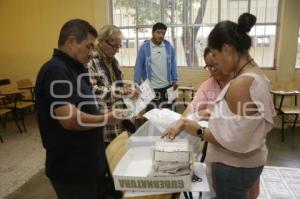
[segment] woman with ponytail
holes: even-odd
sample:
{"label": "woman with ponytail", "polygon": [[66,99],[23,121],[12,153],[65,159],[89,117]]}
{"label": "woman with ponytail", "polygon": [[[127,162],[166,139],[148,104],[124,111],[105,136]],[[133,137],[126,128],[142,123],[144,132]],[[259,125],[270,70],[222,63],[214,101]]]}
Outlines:
{"label": "woman with ponytail", "polygon": [[256,23],[256,17],[249,13],[244,13],[239,18],[237,23],[230,21],[223,21],[218,23],[213,29],[209,35],[208,40],[208,46],[213,56],[215,66],[225,74],[233,74],[233,78],[223,89],[217,98],[211,112],[208,128],[202,127],[196,122],[183,118],[178,121],[164,132],[163,137],[173,139],[183,130],[192,135],[197,136],[209,142],[207,153],[206,161],[211,162],[216,162],[215,172],[216,188],[216,194],[218,199],[247,199],[251,188],[259,178],[265,164],[266,164],[268,151],[265,143],[267,134],[274,126],[273,119],[275,112],[271,96],[269,92],[270,86],[270,82],[261,71],[249,53],[251,45],[251,39],[248,34],[251,29]]}

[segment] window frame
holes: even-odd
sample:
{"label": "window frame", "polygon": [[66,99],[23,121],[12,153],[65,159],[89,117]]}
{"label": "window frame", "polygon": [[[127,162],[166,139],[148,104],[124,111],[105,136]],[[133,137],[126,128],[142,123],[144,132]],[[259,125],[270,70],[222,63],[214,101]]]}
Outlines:
{"label": "window frame", "polygon": [[[271,67],[267,66],[259,65],[260,69],[267,70],[276,70],[276,66],[275,59],[277,51],[278,41],[278,37],[279,31],[278,33],[280,14],[280,6],[282,5],[281,0],[278,0],[277,9],[277,17],[276,22],[264,22],[256,23],[254,27],[257,26],[263,26],[274,25],[275,27],[275,45],[273,53],[273,63]],[[213,26],[217,23],[221,21],[221,1],[223,0],[217,0],[218,2],[218,14],[217,18],[218,18],[216,23],[212,23],[192,24],[167,24],[168,28],[185,27],[200,26],[200,27],[205,25],[206,27],[213,25]],[[134,25],[132,26],[117,26],[122,30],[135,29],[136,32],[135,37],[135,41],[138,46],[139,39],[138,34],[139,36],[139,31],[137,30],[144,28],[149,28],[151,29],[153,25]],[[107,0],[109,9],[109,23],[113,23],[113,0]],[[255,37],[251,36],[252,39],[256,38],[252,42],[252,49],[256,44],[257,46],[257,42],[258,38],[263,37],[271,37],[268,35],[255,35],[253,36]],[[229,2],[244,1],[248,1],[247,10],[247,12],[251,13],[251,2],[252,2],[256,0],[228,0]],[[164,0],[159,0],[160,4],[161,20],[163,22],[165,21],[163,12],[164,12],[163,8],[164,8],[163,4]],[[178,65],[178,68],[182,68],[203,69],[204,65],[203,67],[200,63],[199,66],[184,66]],[[120,67],[125,67],[127,68],[134,67],[134,65],[132,66],[122,66]],[[136,5],[135,12],[138,13],[138,9]],[[139,49],[137,45],[136,52],[137,54]],[[135,0],[136,4],[138,0]],[[300,67],[296,69],[300,69]],[[130,39],[125,39],[128,40]]]}

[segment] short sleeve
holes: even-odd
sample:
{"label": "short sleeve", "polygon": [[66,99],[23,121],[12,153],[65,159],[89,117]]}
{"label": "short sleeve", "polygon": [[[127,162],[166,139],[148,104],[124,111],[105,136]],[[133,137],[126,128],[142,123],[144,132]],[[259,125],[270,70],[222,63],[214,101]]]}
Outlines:
{"label": "short sleeve", "polygon": [[201,84],[197,91],[193,100],[190,104],[189,107],[189,109],[195,111],[195,112],[198,111],[206,109],[211,108],[214,103],[215,100],[220,92],[221,89],[220,88],[216,81],[211,77],[212,78],[210,78]]}
{"label": "short sleeve", "polygon": [[236,118],[224,117],[215,118],[211,117],[209,121],[209,125],[208,127],[214,136],[217,141],[225,148],[231,151],[241,153],[247,153],[252,151],[260,147],[265,141],[266,135],[269,130],[271,130],[270,125],[266,124],[265,120],[257,114],[251,118],[247,118],[239,116],[236,116]]}
{"label": "short sleeve", "polygon": [[257,105],[258,109],[257,113],[251,116],[242,116],[234,114],[231,112],[224,97],[226,93],[226,90],[220,94],[219,98],[218,98],[210,117],[209,122],[209,128],[216,140],[225,148],[231,151],[241,153],[247,153],[255,150],[265,143],[266,136],[268,132],[272,129],[274,124],[273,122],[272,105],[268,88],[267,82],[259,76],[254,76],[255,78],[250,88],[250,93],[252,101]]}
{"label": "short sleeve", "polygon": [[44,76],[43,88],[45,95],[46,98],[50,103],[51,104],[56,107],[59,106],[67,104],[65,103],[70,103],[75,105],[79,102],[79,98],[77,94],[77,82],[75,79],[73,74],[65,68],[61,67],[54,67],[47,71],[45,77]]}
{"label": "short sleeve", "polygon": [[207,103],[206,105],[207,99],[205,93],[203,91],[202,87],[198,87],[200,88],[198,89],[193,100],[189,105],[189,109],[194,111],[194,112],[205,109],[207,105]]}

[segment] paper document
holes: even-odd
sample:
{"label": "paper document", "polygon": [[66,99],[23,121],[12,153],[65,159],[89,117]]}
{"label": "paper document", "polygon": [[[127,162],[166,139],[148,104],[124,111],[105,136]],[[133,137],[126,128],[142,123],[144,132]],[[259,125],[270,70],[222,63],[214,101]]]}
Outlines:
{"label": "paper document", "polygon": [[124,103],[126,104],[127,108],[133,112],[133,116],[137,116],[142,110],[146,108],[146,107],[155,97],[155,93],[153,89],[150,84],[149,80],[145,80],[138,88],[139,88],[141,93],[140,94],[139,98],[135,100],[132,100],[128,98],[123,98]]}
{"label": "paper document", "polygon": [[[168,109],[153,109],[142,115],[147,119],[152,123],[153,123],[156,128],[158,128],[162,133],[167,128],[173,123],[174,123],[181,118],[181,114],[175,112]],[[195,121],[197,121],[199,125],[203,127],[208,127],[208,122],[206,121],[198,121],[199,120],[195,117],[189,116],[186,118]]]}
{"label": "paper document", "polygon": [[168,109],[153,109],[142,115],[151,122],[157,128],[162,132],[173,123],[180,119],[181,115],[181,114],[175,112]]}
{"label": "paper document", "polygon": [[171,87],[167,89],[168,103],[172,103],[172,101],[174,101],[178,96],[178,89],[174,90],[173,87]]}
{"label": "paper document", "polygon": [[158,151],[169,152],[188,151],[189,151],[188,141],[184,139],[177,140],[171,141],[169,141],[165,139],[160,139],[162,140],[157,140],[155,143],[154,149]]}

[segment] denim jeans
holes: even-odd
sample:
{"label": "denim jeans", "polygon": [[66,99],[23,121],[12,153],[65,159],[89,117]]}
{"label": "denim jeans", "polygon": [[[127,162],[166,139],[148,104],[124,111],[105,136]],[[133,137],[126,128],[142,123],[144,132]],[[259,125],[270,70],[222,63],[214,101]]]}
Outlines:
{"label": "denim jeans", "polygon": [[263,166],[258,167],[254,168],[242,168],[234,167],[222,164],[223,163],[216,163],[215,173],[216,185],[216,191],[217,199],[247,199],[248,197],[248,193],[250,189],[260,175],[263,169]]}

